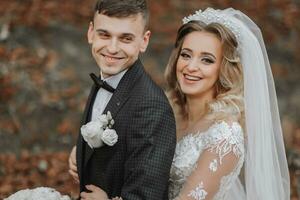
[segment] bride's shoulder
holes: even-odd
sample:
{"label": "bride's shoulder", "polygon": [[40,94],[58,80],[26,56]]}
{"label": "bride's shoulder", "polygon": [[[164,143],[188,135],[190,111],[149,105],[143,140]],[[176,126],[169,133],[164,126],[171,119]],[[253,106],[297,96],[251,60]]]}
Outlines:
{"label": "bride's shoulder", "polygon": [[224,119],[223,119],[215,121],[210,127],[208,133],[209,131],[209,135],[216,136],[218,136],[218,138],[226,138],[239,137],[243,138],[244,137],[244,133],[242,124],[240,121],[228,118]]}
{"label": "bride's shoulder", "polygon": [[233,120],[219,120],[212,124],[211,126],[203,138],[203,142],[202,143],[208,148],[217,150],[217,152],[225,152],[233,150],[236,154],[237,155],[242,155],[244,151],[244,143],[245,139],[244,136],[243,129],[240,122]]}

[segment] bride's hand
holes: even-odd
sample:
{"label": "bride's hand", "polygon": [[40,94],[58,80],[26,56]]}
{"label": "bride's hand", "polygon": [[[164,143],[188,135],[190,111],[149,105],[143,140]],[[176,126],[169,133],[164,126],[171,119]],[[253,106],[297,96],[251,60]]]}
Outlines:
{"label": "bride's hand", "polygon": [[86,185],[86,189],[92,192],[81,192],[80,194],[81,200],[108,200],[108,197],[105,191],[98,187],[93,185]]}
{"label": "bride's hand", "polygon": [[76,146],[74,146],[70,154],[69,159],[69,172],[70,174],[74,179],[78,184],[79,182],[78,172],[77,170],[76,155]]}
{"label": "bride's hand", "polygon": [[115,197],[110,200],[124,200],[120,197]]}

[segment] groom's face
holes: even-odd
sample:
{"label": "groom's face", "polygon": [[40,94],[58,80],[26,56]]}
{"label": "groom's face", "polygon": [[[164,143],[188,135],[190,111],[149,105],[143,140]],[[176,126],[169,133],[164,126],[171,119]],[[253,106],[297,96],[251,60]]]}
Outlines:
{"label": "groom's face", "polygon": [[101,70],[102,74],[104,78],[117,74],[122,71],[130,67],[138,58],[139,53],[145,51],[148,45],[150,35],[150,31],[144,31],[145,22],[141,14],[133,15],[128,17],[122,18],[110,17],[102,14],[96,13],[94,17],[94,22],[89,24],[88,35],[88,41],[91,46],[92,50],[92,54],[97,63]]}

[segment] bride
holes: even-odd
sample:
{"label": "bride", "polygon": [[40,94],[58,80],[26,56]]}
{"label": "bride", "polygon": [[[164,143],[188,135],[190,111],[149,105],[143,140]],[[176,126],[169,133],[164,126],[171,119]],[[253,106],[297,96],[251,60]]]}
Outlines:
{"label": "bride", "polygon": [[178,31],[176,42],[166,70],[166,76],[169,87],[169,96],[177,117],[177,144],[170,175],[169,199],[188,200],[228,199],[269,200],[290,200],[289,177],[280,123],[273,80],[265,47],[260,30],[251,19],[241,12],[231,8],[223,10],[216,10],[209,8],[203,11],[199,10],[194,14],[183,19],[183,24]]}

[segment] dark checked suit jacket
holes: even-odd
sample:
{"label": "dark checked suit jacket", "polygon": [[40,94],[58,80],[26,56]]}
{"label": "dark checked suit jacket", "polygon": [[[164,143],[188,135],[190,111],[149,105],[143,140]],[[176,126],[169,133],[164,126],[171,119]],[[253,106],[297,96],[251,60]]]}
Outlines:
{"label": "dark checked suit jacket", "polygon": [[[175,124],[174,116],[172,110],[164,93],[151,79],[145,72],[140,61],[138,59],[124,75],[115,91],[104,112],[110,111],[115,122],[113,126],[118,135],[118,142],[113,146],[104,146],[92,149],[85,142],[80,133],[77,142],[77,162],[80,181],[80,191],[85,191],[85,184],[93,184],[103,189],[107,193],[109,197],[121,196],[124,200],[168,200],[168,184],[170,168],[172,161],[176,143]],[[82,125],[90,121],[93,103],[97,92],[96,86],[94,85],[89,96],[84,113]]]}

